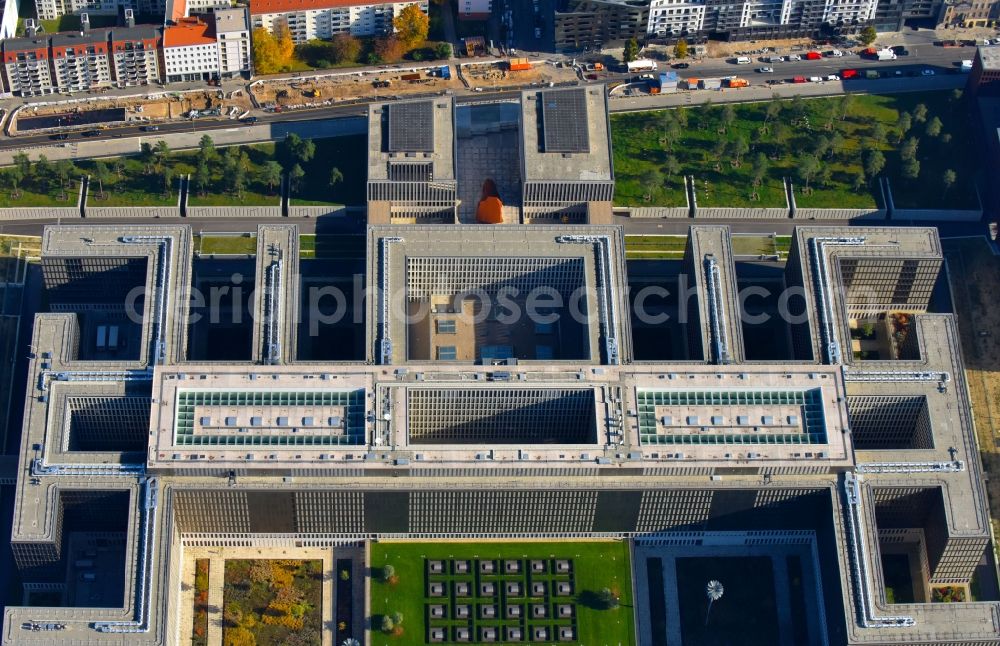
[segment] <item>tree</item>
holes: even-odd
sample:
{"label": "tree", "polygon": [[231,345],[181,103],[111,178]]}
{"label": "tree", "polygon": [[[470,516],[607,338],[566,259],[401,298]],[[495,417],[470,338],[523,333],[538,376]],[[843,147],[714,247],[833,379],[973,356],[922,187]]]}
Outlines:
{"label": "tree", "polygon": [[749,146],[745,137],[739,136],[730,144],[729,149],[730,154],[737,167],[742,163],[742,156],[749,152]]}
{"label": "tree", "polygon": [[641,181],[645,189],[646,201],[651,201],[654,197],[654,191],[662,187],[664,180],[662,172],[655,168],[651,168],[643,173]]}
{"label": "tree", "polygon": [[152,145],[147,142],[143,142],[140,146],[139,158],[144,163],[144,171],[147,175],[155,157],[155,153]]}
{"label": "tree", "polygon": [[381,620],[380,627],[381,630],[386,633],[390,633],[394,630],[395,626],[391,616],[387,615],[383,615]]}
{"label": "tree", "polygon": [[63,159],[65,160],[58,160],[54,166],[54,175],[59,182],[61,188],[65,189],[67,183],[76,170],[75,166],[71,161]]}
{"label": "tree", "polygon": [[338,167],[333,167],[330,172],[329,181],[329,186],[333,188],[344,180],[343,174]]}
{"label": "tree", "polygon": [[0,171],[0,181],[6,190],[9,190],[13,195],[15,199],[19,196],[19,191],[23,177],[19,168],[15,166],[10,168]]}
{"label": "tree", "polygon": [[409,4],[393,20],[396,36],[404,48],[408,51],[420,46],[425,42],[429,31],[429,16],[421,10],[417,4]]}
{"label": "tree", "polygon": [[723,585],[717,580],[710,580],[706,587],[706,596],[708,600],[708,605],[706,613],[705,626],[707,626],[712,606],[715,602],[722,598],[724,591]]}
{"label": "tree", "polygon": [[18,152],[13,157],[13,165],[18,168],[21,174],[22,179],[27,178],[31,173],[31,163],[28,155],[23,152]]}
{"label": "tree", "polygon": [[673,110],[675,122],[683,129],[687,128],[689,124],[689,117],[688,110],[684,108],[678,108]]}
{"label": "tree", "polygon": [[445,42],[441,42],[436,45],[434,50],[436,58],[440,60],[446,60],[452,57],[452,47],[450,43]]}
{"label": "tree", "polygon": [[273,74],[281,70],[279,49],[277,41],[273,35],[265,28],[258,28],[253,30],[252,36],[254,69],[257,74]]}
{"label": "tree", "polygon": [[864,171],[868,178],[872,179],[882,172],[885,166],[886,161],[882,152],[878,150],[871,150],[866,156],[864,163]]}
{"label": "tree", "polygon": [[362,45],[359,39],[348,33],[340,33],[334,37],[331,45],[331,49],[334,60],[338,63],[352,63],[357,62],[362,50]]}
{"label": "tree", "polygon": [[776,99],[772,99],[767,105],[765,112],[765,125],[771,120],[777,118],[782,110],[780,100]]}
{"label": "tree", "polygon": [[47,193],[52,174],[52,166],[48,159],[45,155],[40,154],[32,169],[32,172],[35,182],[42,191]]}
{"label": "tree", "polygon": [[374,45],[374,52],[379,61],[386,63],[394,62],[400,59],[405,52],[402,44],[395,35],[390,35],[385,37],[377,39]]}
{"label": "tree", "polygon": [[294,133],[289,133],[281,144],[281,155],[285,161],[286,167],[294,163],[304,163],[310,161],[315,156],[315,145],[312,140],[304,139]]}
{"label": "tree", "polygon": [[919,123],[924,123],[927,119],[928,113],[928,109],[926,105],[922,103],[916,105],[913,111],[913,120]]}
{"label": "tree", "polygon": [[683,59],[688,56],[688,45],[684,39],[680,39],[675,45],[673,51],[674,58]]}
{"label": "tree", "polygon": [[169,146],[165,140],[160,140],[155,143],[154,153],[158,161],[158,162],[162,163],[164,159],[169,153]]}
{"label": "tree", "polygon": [[846,142],[845,138],[839,131],[835,131],[829,139],[829,156],[832,158],[843,149]]}
{"label": "tree", "polygon": [[194,179],[199,193],[203,194],[206,192],[211,180],[211,176],[206,162],[202,159],[197,166]]}
{"label": "tree", "polygon": [[915,179],[919,176],[920,168],[920,162],[914,158],[913,159],[909,159],[903,162],[902,167],[902,176],[908,179]]}
{"label": "tree", "polygon": [[942,178],[942,182],[944,186],[944,192],[946,193],[953,186],[957,179],[957,176],[954,170],[948,169],[944,171]]}
{"label": "tree", "polygon": [[170,188],[171,184],[174,174],[173,170],[168,166],[164,166],[161,171],[161,175],[163,182],[164,194],[168,196],[171,194]]}
{"label": "tree", "polygon": [[806,154],[799,159],[796,170],[798,176],[805,184],[805,191],[807,194],[810,190],[809,184],[819,171],[821,166],[818,158],[814,155],[810,154]]}
{"label": "tree", "polygon": [[289,172],[289,176],[290,188],[292,192],[296,192],[299,190],[301,182],[305,175],[304,171],[300,165],[296,163]]}
{"label": "tree", "polygon": [[855,175],[853,181],[852,186],[855,192],[859,192],[866,186],[867,182],[864,172]]}
{"label": "tree", "polygon": [[387,582],[392,579],[395,575],[395,571],[394,567],[390,564],[386,564],[382,569],[382,578],[383,582]]}
{"label": "tree", "polygon": [[935,116],[929,121],[928,121],[926,126],[925,131],[928,136],[935,137],[939,136],[941,132],[943,124],[939,118]]}
{"label": "tree", "polygon": [[295,45],[291,35],[287,21],[284,19],[279,19],[274,22],[274,38],[276,46],[276,51],[277,59],[276,64],[280,71],[289,69],[294,59]]}
{"label": "tree", "polygon": [[909,137],[903,144],[900,149],[900,155],[903,160],[907,161],[915,159],[919,144],[919,140],[915,137]]}
{"label": "tree", "polygon": [[262,171],[261,181],[268,185],[268,190],[273,190],[273,187],[281,182],[282,169],[280,164],[274,161],[269,161],[264,164]]}
{"label": "tree", "polygon": [[598,599],[603,610],[604,609],[613,609],[619,607],[619,600],[618,596],[614,594],[610,588],[604,587],[598,594]]}
{"label": "tree", "polygon": [[722,114],[722,119],[723,129],[727,132],[729,128],[734,122],[736,117],[734,108],[731,104],[727,104],[723,109]]}
{"label": "tree", "polygon": [[877,33],[873,25],[868,25],[860,32],[859,37],[860,42],[866,46],[871,45],[875,41],[877,37]]}
{"label": "tree", "polygon": [[769,161],[764,153],[760,152],[754,157],[752,166],[753,180],[754,185],[757,186],[761,184],[769,168]]}
{"label": "tree", "polygon": [[110,170],[104,162],[98,159],[94,164],[91,175],[98,182],[100,190],[100,195],[102,199],[105,197],[104,187],[104,183],[111,180],[111,174]]}
{"label": "tree", "polygon": [[401,612],[397,611],[392,613],[392,617],[393,623],[397,625],[397,626],[403,623],[404,618]]}
{"label": "tree", "polygon": [[843,94],[838,100],[838,106],[840,113],[840,118],[842,121],[846,119],[849,114],[854,103],[854,95],[850,94]]}
{"label": "tree", "polygon": [[821,135],[814,138],[811,145],[812,151],[818,158],[822,158],[829,151],[830,145],[830,139],[823,135]]}
{"label": "tree", "polygon": [[896,124],[898,132],[897,142],[900,142],[908,131],[912,128],[912,118],[910,114],[904,111],[899,114]]}
{"label": "tree", "polygon": [[214,141],[210,135],[206,134],[201,137],[199,144],[199,158],[207,163],[215,160],[219,156],[216,147],[215,149]]}
{"label": "tree", "polygon": [[626,41],[623,53],[623,59],[625,63],[633,62],[639,57],[639,47],[637,38],[633,37]]}
{"label": "tree", "polygon": [[876,122],[872,129],[871,134],[872,140],[878,145],[884,144],[887,138],[887,134],[885,126],[880,122]]}
{"label": "tree", "polygon": [[667,156],[663,166],[663,168],[669,179],[681,172],[681,166],[677,159],[673,156]]}

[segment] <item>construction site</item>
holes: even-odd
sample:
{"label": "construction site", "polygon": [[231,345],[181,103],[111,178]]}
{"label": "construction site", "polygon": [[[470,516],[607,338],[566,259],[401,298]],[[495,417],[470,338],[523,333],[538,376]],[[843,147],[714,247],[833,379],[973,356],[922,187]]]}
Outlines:
{"label": "construction site", "polygon": [[420,68],[393,69],[365,72],[356,72],[321,75],[313,75],[290,79],[260,80],[251,84],[250,89],[257,104],[265,109],[290,110],[323,106],[351,100],[366,100],[413,95],[443,93],[464,87],[461,81],[453,76],[451,65]]}
{"label": "construction site", "polygon": [[219,118],[232,118],[251,109],[252,105],[245,91],[239,90],[226,94],[220,90],[205,90],[136,97],[95,98],[82,101],[63,101],[46,104],[30,104],[14,112],[11,117],[9,125],[10,134],[36,134],[39,130],[77,128],[91,128],[122,124],[151,123],[184,118],[210,113]]}
{"label": "construction site", "polygon": [[471,88],[522,88],[530,86],[544,86],[574,83],[580,79],[577,71],[568,63],[553,63],[545,61],[530,61],[524,58],[515,58],[510,60],[479,63],[467,63],[460,66],[460,74]]}

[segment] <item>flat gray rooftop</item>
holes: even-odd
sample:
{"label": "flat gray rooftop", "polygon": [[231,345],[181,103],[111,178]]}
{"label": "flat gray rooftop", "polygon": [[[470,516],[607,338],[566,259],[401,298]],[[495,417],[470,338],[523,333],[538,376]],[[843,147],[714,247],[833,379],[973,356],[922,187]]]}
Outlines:
{"label": "flat gray rooftop", "polygon": [[524,181],[607,181],[613,179],[610,139],[605,92],[603,86],[589,86],[585,88],[559,89],[523,92],[521,96]]}
{"label": "flat gray rooftop", "polygon": [[369,124],[368,181],[384,181],[392,179],[390,168],[408,164],[416,166],[430,164],[433,181],[456,180],[455,163],[454,107],[452,97],[435,97],[437,98],[369,105],[368,114]]}

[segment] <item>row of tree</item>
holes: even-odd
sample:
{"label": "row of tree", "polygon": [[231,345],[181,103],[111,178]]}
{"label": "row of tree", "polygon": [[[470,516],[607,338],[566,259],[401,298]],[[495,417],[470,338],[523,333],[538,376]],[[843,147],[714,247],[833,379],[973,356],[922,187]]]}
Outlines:
{"label": "row of tree", "polygon": [[35,162],[31,162],[27,154],[21,151],[13,156],[13,165],[0,173],[0,184],[15,200],[21,198],[23,189],[27,188],[38,193],[48,194],[54,189],[58,191],[57,199],[68,200],[71,196],[71,189],[74,185],[73,180],[82,174],[71,160],[60,160],[52,162],[42,153]]}
{"label": "row of tree", "polygon": [[363,40],[348,33],[337,34],[331,41],[313,40],[296,46],[287,23],[284,19],[275,20],[272,32],[263,27],[253,30],[253,55],[255,71],[259,74],[270,74],[293,70],[300,61],[317,68],[327,68],[361,62],[376,64],[397,61],[409,52],[414,60],[433,58],[448,58],[452,52],[449,44],[441,43],[427,52],[418,49],[425,43],[429,32],[429,17],[415,3],[405,7],[393,20],[393,32],[374,39]]}

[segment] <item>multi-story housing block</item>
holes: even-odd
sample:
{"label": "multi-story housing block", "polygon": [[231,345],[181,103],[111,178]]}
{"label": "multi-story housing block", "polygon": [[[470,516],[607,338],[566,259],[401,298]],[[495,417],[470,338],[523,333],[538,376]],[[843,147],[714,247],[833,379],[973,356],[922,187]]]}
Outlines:
{"label": "multi-story housing block", "polygon": [[9,92],[23,96],[32,96],[54,92],[54,85],[50,62],[49,38],[43,37],[6,39],[2,44],[4,64],[5,86]]}
{"label": "multi-story housing block", "polygon": [[159,30],[153,26],[144,25],[135,27],[115,28],[111,30],[112,68],[115,82],[118,87],[136,86],[153,84],[161,80],[159,49],[161,38]]}
{"label": "multi-story housing block", "polygon": [[416,4],[425,14],[428,10],[426,0],[415,2],[366,2],[362,0],[251,0],[250,10],[253,27],[273,31],[282,20],[287,24],[295,42],[300,43],[313,39],[329,39],[340,33],[347,33],[357,36],[376,36],[394,31],[392,20],[408,5]]}
{"label": "multi-story housing block", "polygon": [[219,76],[223,78],[231,78],[251,71],[251,58],[252,58],[248,12],[245,7],[230,9],[218,9],[213,14],[215,35],[219,54]]}
{"label": "multi-story housing block", "polygon": [[166,5],[164,0],[37,0],[36,7],[38,18],[42,20],[54,20],[64,15],[86,13],[98,15],[117,15],[120,9],[132,10],[135,14],[150,15],[164,13]]}
{"label": "multi-story housing block", "polygon": [[51,60],[54,73],[53,79],[56,91],[63,92],[83,91],[94,88],[109,87],[112,83],[112,72],[109,54],[109,37],[106,29],[92,32],[58,34],[51,36]]}

